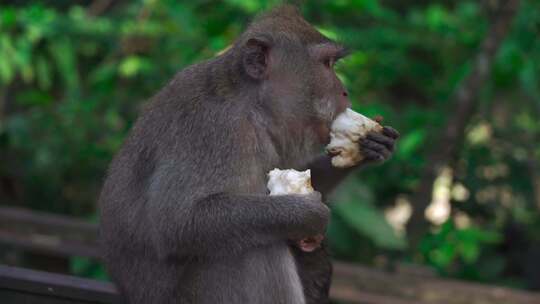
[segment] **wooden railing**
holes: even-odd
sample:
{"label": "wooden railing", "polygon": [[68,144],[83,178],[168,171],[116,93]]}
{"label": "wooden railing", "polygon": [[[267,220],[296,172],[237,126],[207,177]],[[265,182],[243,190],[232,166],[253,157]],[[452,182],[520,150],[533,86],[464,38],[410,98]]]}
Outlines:
{"label": "wooden railing", "polygon": [[[540,294],[531,292],[438,278],[430,274],[423,274],[400,271],[392,273],[380,270],[336,261],[334,265],[334,272],[331,298],[341,303],[372,304],[477,304],[485,303],[496,304],[540,304]],[[99,259],[97,240],[97,225],[82,220],[56,215],[16,208],[0,207],[0,246],[51,256],[62,257],[80,256]],[[65,275],[0,265],[0,303],[55,304],[66,303],[121,303],[120,297],[111,283],[102,282]]]}

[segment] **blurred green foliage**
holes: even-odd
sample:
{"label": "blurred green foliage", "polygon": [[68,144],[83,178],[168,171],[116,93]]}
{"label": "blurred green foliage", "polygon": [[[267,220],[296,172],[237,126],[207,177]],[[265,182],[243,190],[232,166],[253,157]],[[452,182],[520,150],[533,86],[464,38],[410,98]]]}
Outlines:
{"label": "blurred green foliage", "polygon": [[[468,127],[467,139],[461,148],[452,181],[452,217],[427,235],[416,253],[405,253],[406,237],[387,222],[383,210],[394,205],[398,197],[406,197],[414,191],[427,155],[452,109],[449,98],[456,87],[470,71],[471,63],[489,26],[491,1],[451,0],[434,1],[360,0],[324,1],[307,1],[302,8],[306,18],[326,35],[341,41],[353,49],[355,53],[337,65],[338,73],[350,91],[355,109],[368,115],[383,115],[386,123],[400,130],[403,137],[392,161],[357,173],[334,198],[336,202],[329,234],[335,257],[372,264],[382,254],[398,255],[401,260],[420,260],[447,275],[492,282],[527,284],[526,270],[528,261],[513,251],[526,252],[540,242],[539,210],[540,206],[540,80],[540,2],[533,0],[524,1],[510,33],[496,58],[490,79],[482,89],[478,112]],[[248,0],[200,1],[139,0],[115,2],[100,8],[100,1],[3,1],[0,9],[0,203],[21,206],[94,219],[97,195],[108,163],[121,144],[141,105],[179,70],[188,65],[211,57],[229,45],[257,12],[272,7],[277,1]],[[98,277],[104,276],[93,263],[77,258],[72,263],[75,273]],[[509,232],[519,227],[520,242],[512,243]],[[466,225],[455,225],[455,214],[468,218]]]}

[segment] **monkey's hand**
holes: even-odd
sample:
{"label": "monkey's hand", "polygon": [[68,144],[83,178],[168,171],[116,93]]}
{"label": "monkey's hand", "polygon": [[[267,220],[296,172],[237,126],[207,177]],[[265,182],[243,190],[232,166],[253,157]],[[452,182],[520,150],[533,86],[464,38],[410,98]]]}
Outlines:
{"label": "monkey's hand", "polygon": [[361,162],[362,164],[375,163],[381,163],[391,158],[394,151],[395,145],[400,135],[398,131],[388,126],[384,126],[381,133],[377,132],[369,132],[367,136],[359,141],[360,149],[365,158]]}
{"label": "monkey's hand", "polygon": [[295,238],[291,239],[292,243],[301,250],[305,252],[313,252],[321,246],[321,243],[324,239],[324,235],[329,218],[330,215],[328,207],[322,202],[322,198],[320,193],[316,191],[305,196],[309,200],[313,203],[313,211],[323,214],[323,220],[321,221],[323,225],[309,225],[315,227],[320,226],[315,230],[313,230],[313,234],[309,234],[308,236],[303,236],[300,238]]}
{"label": "monkey's hand", "polygon": [[[330,216],[330,210],[322,201],[322,197],[320,193],[316,191],[313,192],[308,194],[294,195],[289,195],[292,197],[298,197],[299,202],[303,202],[303,215],[295,220],[298,220],[298,225],[304,228],[300,231],[291,231],[286,238],[294,243],[319,235],[323,235],[326,231]],[[295,206],[300,206],[300,203],[298,204],[293,203],[291,207],[296,208]]]}

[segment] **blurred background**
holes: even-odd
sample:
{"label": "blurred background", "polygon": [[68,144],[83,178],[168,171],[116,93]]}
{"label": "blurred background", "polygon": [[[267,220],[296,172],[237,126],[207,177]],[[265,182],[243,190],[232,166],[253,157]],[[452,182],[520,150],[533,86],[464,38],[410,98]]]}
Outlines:
{"label": "blurred background", "polygon": [[[393,159],[382,165],[359,170],[333,195],[333,215],[328,237],[334,259],[387,270],[410,269],[439,276],[526,289],[540,289],[540,1],[468,0],[353,0],[325,1],[303,1],[302,14],[325,35],[343,42],[353,50],[352,55],[338,64],[336,69],[350,92],[356,110],[369,116],[380,115],[403,134]],[[95,258],[96,199],[108,164],[119,147],[142,105],[179,70],[193,63],[212,57],[232,43],[256,13],[276,5],[276,1],[248,0],[205,1],[140,0],[136,1],[92,0],[14,1],[0,3],[0,263],[54,271],[107,280],[106,274]]]}

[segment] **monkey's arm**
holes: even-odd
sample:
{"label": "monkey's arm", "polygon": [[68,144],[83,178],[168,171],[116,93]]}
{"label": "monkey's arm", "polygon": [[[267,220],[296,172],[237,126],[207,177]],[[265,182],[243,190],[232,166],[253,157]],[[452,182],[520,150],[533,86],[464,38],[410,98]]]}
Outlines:
{"label": "monkey's arm", "polygon": [[314,160],[307,168],[311,169],[313,187],[322,194],[324,198],[346,177],[354,170],[368,164],[384,162],[392,156],[396,142],[399,137],[399,133],[394,129],[390,127],[384,127],[382,133],[370,132],[367,137],[359,141],[360,148],[365,157],[362,161],[355,166],[348,168],[338,168],[333,166],[331,162],[331,156],[327,155],[323,155]]}
{"label": "monkey's arm", "polygon": [[331,156],[325,154],[320,156],[310,163],[309,168],[311,171],[311,176],[312,186],[323,195],[323,201],[327,202],[326,201],[327,196],[331,193],[333,189],[339,185],[350,173],[360,165],[354,167],[346,168],[338,168],[333,166],[331,162]]}
{"label": "monkey's arm", "polygon": [[329,210],[321,201],[320,194],[316,193],[308,195],[283,195],[277,196],[255,195],[214,194],[194,202],[188,207],[177,207],[164,215],[157,211],[149,215],[157,229],[156,236],[166,236],[162,241],[157,244],[161,255],[199,256],[208,257],[221,255],[236,254],[254,247],[267,245],[273,242],[285,241],[291,239],[300,239],[324,232],[329,218]]}

